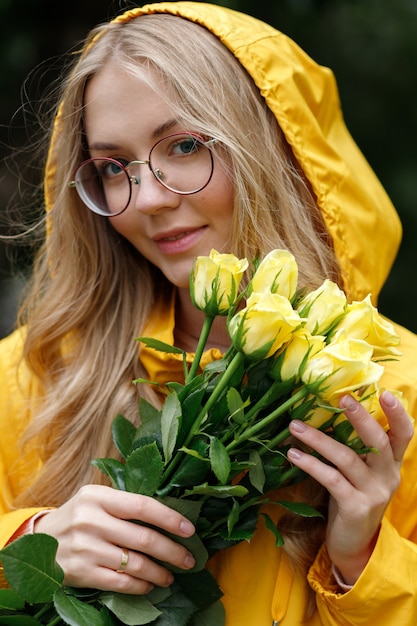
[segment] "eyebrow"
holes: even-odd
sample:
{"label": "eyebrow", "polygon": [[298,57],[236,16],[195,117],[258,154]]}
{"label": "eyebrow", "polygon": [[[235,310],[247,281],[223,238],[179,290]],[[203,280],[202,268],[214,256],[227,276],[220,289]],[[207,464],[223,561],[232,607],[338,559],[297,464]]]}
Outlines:
{"label": "eyebrow", "polygon": [[[154,141],[162,137],[168,132],[176,125],[178,124],[178,118],[171,118],[158,126],[152,131],[151,137]],[[118,147],[117,145],[103,142],[96,142],[88,146],[89,151],[103,151],[117,149]]]}

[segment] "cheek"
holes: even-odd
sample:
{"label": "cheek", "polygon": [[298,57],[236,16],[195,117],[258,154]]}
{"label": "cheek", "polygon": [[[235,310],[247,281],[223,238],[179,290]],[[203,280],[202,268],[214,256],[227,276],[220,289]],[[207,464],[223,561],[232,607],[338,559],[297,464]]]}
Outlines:
{"label": "cheek", "polygon": [[234,210],[234,197],[235,195],[233,182],[230,174],[221,169],[217,172],[217,176],[214,175],[207,189],[209,194],[208,203],[211,207],[212,216],[217,218],[222,219],[226,222],[231,223]]}
{"label": "cheek", "polygon": [[129,240],[129,233],[132,233],[133,228],[132,227],[131,220],[129,219],[129,215],[126,210],[125,212],[117,216],[107,218],[111,226],[120,234]]}

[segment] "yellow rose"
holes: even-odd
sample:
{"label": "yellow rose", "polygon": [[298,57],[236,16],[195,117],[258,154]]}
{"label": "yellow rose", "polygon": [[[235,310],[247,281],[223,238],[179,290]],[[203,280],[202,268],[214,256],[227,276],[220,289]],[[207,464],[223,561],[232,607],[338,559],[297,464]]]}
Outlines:
{"label": "yellow rose", "polygon": [[[308,413],[306,418],[303,420],[311,426],[317,429],[321,428],[328,423],[330,424],[333,420],[334,416],[334,412],[332,409],[331,405],[327,406],[320,406],[316,407]],[[305,399],[308,401],[308,398]]]}
{"label": "yellow rose", "polygon": [[245,258],[241,260],[232,254],[221,254],[212,248],[209,257],[197,257],[190,281],[190,292],[194,305],[199,309],[212,316],[221,315],[227,315],[229,309],[235,302],[242,277],[248,266],[248,262]]}
{"label": "yellow rose", "polygon": [[309,293],[301,299],[296,308],[299,312],[301,317],[308,318],[305,326],[312,334],[317,335],[326,334],[329,329],[336,320],[344,313],[347,303],[346,297],[343,291],[338,287],[336,283],[326,279],[319,288]]}
{"label": "yellow rose", "polygon": [[268,292],[261,293],[253,292],[247,300],[247,306],[236,314],[228,323],[228,330],[233,344],[237,350],[254,359],[260,360],[268,357],[275,353],[283,344],[289,341],[295,329],[300,327],[301,321],[299,314],[293,308],[288,299],[281,295]]}
{"label": "yellow rose", "polygon": [[373,349],[366,341],[348,338],[341,334],[336,341],[331,342],[308,361],[302,375],[303,382],[310,387],[313,393],[317,393],[324,400],[331,403],[335,403],[335,399],[342,395],[375,383],[380,379],[384,370],[382,366],[372,361]]}
{"label": "yellow rose", "polygon": [[292,299],[297,289],[298,275],[298,266],[293,255],[289,251],[285,250],[276,249],[267,254],[258,267],[251,281],[251,291],[260,293],[267,291],[279,294],[290,300]]}
{"label": "yellow rose", "polygon": [[319,335],[313,336],[304,328],[300,328],[293,333],[289,342],[281,351],[274,361],[269,372],[272,378],[278,380],[288,381],[292,379],[295,381],[300,379],[301,371],[305,366],[308,358],[310,358],[325,347],[325,337]]}
{"label": "yellow rose", "polygon": [[399,345],[400,341],[400,337],[396,334],[393,324],[383,318],[372,304],[370,293],[366,298],[361,301],[352,303],[347,305],[346,312],[344,316],[335,328],[336,332],[341,329],[345,331],[347,335],[353,338],[365,340],[374,347],[374,356],[393,355],[399,356],[401,353],[395,346]]}

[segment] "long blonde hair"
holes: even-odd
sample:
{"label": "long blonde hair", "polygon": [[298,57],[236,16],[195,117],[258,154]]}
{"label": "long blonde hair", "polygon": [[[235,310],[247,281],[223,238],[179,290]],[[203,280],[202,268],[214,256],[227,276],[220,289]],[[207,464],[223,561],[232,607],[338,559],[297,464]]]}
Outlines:
{"label": "long blonde hair", "polygon": [[[36,439],[43,456],[44,470],[26,492],[18,498],[18,504],[58,506],[74,494],[81,485],[105,480],[90,464],[91,459],[101,456],[114,456],[109,427],[118,412],[137,422],[138,388],[131,384],[132,379],[143,374],[138,356],[138,346],[134,339],[138,337],[159,294],[170,291],[171,287],[162,274],[150,264],[101,217],[90,213],[68,186],[77,166],[86,156],[83,128],[83,97],[87,81],[110,60],[134,76],[146,76],[147,66],[158,73],[163,83],[161,94],[189,128],[218,139],[230,162],[235,190],[234,226],[231,235],[230,252],[250,259],[281,246],[290,249],[298,261],[301,284],[314,288],[326,277],[340,282],[338,265],[313,194],[297,164],[273,115],[265,104],[252,80],[231,53],[207,30],[187,20],[169,15],[145,15],[124,24],[107,23],[91,32],[83,53],[76,60],[66,79],[59,97],[61,104],[59,131],[55,139],[53,157],[56,170],[51,193],[54,200],[48,214],[50,228],[47,239],[36,260],[30,292],[22,309],[20,320],[28,328],[24,355],[28,365],[39,380],[43,391],[43,400],[25,437],[25,441]],[[310,530],[309,548],[293,549],[299,561],[307,560],[306,551],[312,550]],[[297,538],[286,548],[291,552],[291,544],[302,546],[305,541]]]}

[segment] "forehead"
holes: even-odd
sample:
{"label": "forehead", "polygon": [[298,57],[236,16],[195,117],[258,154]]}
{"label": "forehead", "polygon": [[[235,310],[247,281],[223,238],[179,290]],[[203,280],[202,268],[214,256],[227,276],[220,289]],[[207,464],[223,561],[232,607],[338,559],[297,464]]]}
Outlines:
{"label": "forehead", "polygon": [[89,143],[117,133],[128,136],[140,132],[146,132],[153,133],[155,128],[165,124],[176,117],[167,97],[165,97],[164,87],[155,71],[140,66],[137,73],[133,74],[111,62],[89,79],[86,86],[84,98],[84,125]]}

